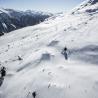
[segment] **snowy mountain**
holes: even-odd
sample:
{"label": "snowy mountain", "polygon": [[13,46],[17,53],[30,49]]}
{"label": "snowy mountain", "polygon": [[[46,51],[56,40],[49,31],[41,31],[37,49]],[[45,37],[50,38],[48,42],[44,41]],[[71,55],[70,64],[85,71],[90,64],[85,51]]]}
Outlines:
{"label": "snowy mountain", "polygon": [[7,33],[14,30],[28,26],[31,26],[39,23],[43,21],[47,18],[53,14],[40,12],[32,11],[29,10],[27,11],[22,12],[24,11],[18,11],[11,9],[0,9],[0,35],[3,35],[3,33]]}
{"label": "snowy mountain", "polygon": [[98,12],[98,0],[87,0],[85,1],[81,4],[75,8],[74,7],[73,13],[82,13],[80,12],[84,13],[82,12],[87,13]]}
{"label": "snowy mountain", "polygon": [[[93,4],[91,3],[97,0],[92,0],[92,1],[89,5],[82,8],[81,7],[81,5],[88,5],[89,0],[77,7],[81,9],[74,8],[70,13],[64,14],[65,13],[58,15],[59,16],[49,18],[49,20],[34,26],[28,27],[18,30],[13,31],[5,35],[0,37],[0,64],[1,66],[5,66],[7,70],[7,74],[1,82],[0,93],[0,98],[98,98],[98,43],[98,14],[97,10],[88,13],[86,10],[95,9],[97,9],[98,5],[98,3],[97,2]],[[65,60],[65,58],[62,52],[65,47],[69,48],[68,49],[68,60]]]}

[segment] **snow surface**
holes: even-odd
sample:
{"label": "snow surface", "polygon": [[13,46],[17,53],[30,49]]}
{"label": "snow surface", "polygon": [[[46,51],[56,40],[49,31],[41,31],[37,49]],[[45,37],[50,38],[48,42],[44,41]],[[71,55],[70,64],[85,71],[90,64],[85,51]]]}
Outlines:
{"label": "snow surface", "polygon": [[[98,98],[98,43],[98,13],[96,12],[92,15],[90,15],[85,12],[78,14],[63,14],[56,17],[51,17],[49,20],[42,23],[38,25],[34,26],[27,27],[22,29],[11,32],[8,34],[3,35],[5,36],[0,37],[0,60],[1,66],[5,66],[7,69],[7,75],[4,80],[2,85],[0,88],[0,98],[33,98],[32,93],[36,91],[36,98]],[[62,55],[62,51],[66,45],[67,49],[68,47],[68,60],[65,60],[64,56]],[[22,60],[19,60],[18,56],[22,58]]]}

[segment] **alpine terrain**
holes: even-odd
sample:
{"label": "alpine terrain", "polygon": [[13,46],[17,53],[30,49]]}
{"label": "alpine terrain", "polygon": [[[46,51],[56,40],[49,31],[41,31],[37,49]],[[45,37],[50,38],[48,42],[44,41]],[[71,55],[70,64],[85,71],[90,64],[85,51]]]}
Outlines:
{"label": "alpine terrain", "polygon": [[[0,80],[0,98],[98,98],[98,0],[86,0],[81,4],[70,11],[71,12],[58,14],[49,18],[49,19],[37,25],[23,28],[18,30],[13,31],[4,35],[0,37],[0,67],[5,66],[7,74],[4,78]],[[63,53],[66,46],[67,50],[67,59],[65,59],[65,55]]]}

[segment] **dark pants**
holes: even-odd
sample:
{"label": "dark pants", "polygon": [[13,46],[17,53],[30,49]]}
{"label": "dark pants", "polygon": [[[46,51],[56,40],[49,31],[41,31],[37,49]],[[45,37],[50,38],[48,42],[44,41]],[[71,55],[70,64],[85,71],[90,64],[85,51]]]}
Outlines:
{"label": "dark pants", "polygon": [[66,60],[68,59],[68,56],[66,52],[64,52],[65,61]]}
{"label": "dark pants", "polygon": [[0,86],[3,84],[4,78],[2,77],[0,77]]}

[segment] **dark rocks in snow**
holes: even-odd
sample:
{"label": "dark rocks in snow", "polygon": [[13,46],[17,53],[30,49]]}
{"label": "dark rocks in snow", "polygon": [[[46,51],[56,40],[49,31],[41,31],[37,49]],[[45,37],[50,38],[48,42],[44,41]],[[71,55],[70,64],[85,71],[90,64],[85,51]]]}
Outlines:
{"label": "dark rocks in snow", "polygon": [[98,0],[89,0],[89,3],[92,4],[92,5],[97,3],[98,1]]}
{"label": "dark rocks in snow", "polygon": [[49,89],[51,86],[51,84],[49,84],[48,87]]}
{"label": "dark rocks in snow", "polygon": [[41,71],[44,72],[46,70],[44,69]]}
{"label": "dark rocks in snow", "polygon": [[67,31],[65,28],[64,31]]}
{"label": "dark rocks in snow", "polygon": [[0,33],[0,36],[4,35],[4,33]]}
{"label": "dark rocks in snow", "polygon": [[48,72],[48,75],[51,75],[51,72]]}
{"label": "dark rocks in snow", "polygon": [[18,60],[23,60],[22,57],[18,56]]}
{"label": "dark rocks in snow", "polygon": [[87,9],[86,12],[89,13],[95,12],[98,11],[98,8],[94,9]]}

